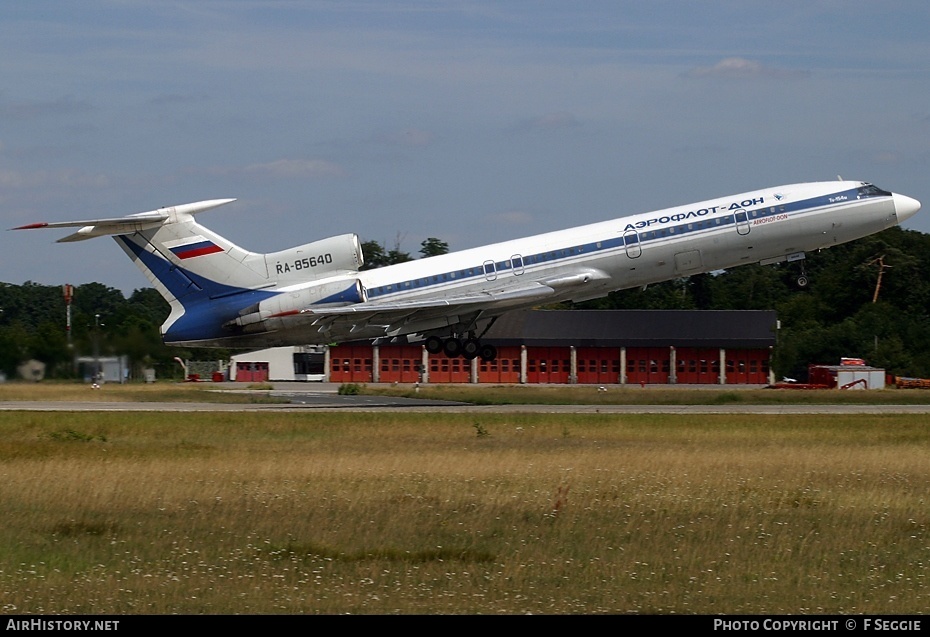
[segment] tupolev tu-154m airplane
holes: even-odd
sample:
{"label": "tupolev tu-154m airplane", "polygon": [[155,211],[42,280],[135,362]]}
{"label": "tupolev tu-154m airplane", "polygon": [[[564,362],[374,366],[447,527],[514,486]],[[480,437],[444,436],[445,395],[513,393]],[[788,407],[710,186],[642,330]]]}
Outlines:
{"label": "tupolev tu-154m airplane", "polygon": [[[862,182],[834,181],[780,186],[503,242],[365,271],[358,236],[350,233],[267,254],[248,252],[199,224],[193,215],[235,201],[220,199],[179,205],[117,218],[26,225],[16,229],[75,227],[81,228],[58,242],[71,242],[110,234],[170,304],[171,312],[161,329],[164,341],[170,345],[239,348],[321,343],[418,335],[431,353],[494,360],[496,349],[480,340],[495,319],[508,311],[566,300],[579,301],[605,296],[608,292],[751,263],[769,264],[803,259],[806,253],[863,237],[901,223],[921,209],[918,200]],[[803,269],[798,284],[806,285]]]}

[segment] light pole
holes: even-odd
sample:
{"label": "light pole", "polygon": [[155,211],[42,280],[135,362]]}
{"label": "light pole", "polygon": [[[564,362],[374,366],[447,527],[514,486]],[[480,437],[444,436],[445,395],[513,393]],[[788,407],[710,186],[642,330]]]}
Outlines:
{"label": "light pole", "polygon": [[95,389],[99,387],[99,382],[101,379],[102,374],[100,366],[99,345],[99,329],[101,325],[99,321],[100,317],[99,313],[95,314],[95,324],[93,344],[94,344],[94,373],[92,385]]}

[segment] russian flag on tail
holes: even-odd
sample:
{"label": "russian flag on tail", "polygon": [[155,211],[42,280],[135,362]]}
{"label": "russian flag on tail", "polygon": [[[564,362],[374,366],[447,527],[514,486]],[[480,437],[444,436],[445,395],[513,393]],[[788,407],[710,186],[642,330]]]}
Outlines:
{"label": "russian flag on tail", "polygon": [[219,252],[223,252],[223,248],[213,242],[202,237],[196,237],[194,242],[184,244],[170,247],[171,252],[181,260],[215,253]]}

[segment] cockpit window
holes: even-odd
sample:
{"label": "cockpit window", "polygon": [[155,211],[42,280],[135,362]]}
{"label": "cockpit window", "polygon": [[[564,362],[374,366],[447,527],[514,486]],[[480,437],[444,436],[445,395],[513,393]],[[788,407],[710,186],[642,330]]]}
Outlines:
{"label": "cockpit window", "polygon": [[860,199],[872,197],[890,197],[892,193],[881,189],[871,184],[865,184],[857,189],[858,198]]}

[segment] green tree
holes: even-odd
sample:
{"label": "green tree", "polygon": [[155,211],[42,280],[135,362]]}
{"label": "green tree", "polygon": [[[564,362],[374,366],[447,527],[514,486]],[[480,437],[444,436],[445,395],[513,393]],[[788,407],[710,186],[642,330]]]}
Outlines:
{"label": "green tree", "polygon": [[9,378],[14,378],[17,366],[22,362],[28,359],[28,353],[27,342],[30,336],[23,325],[18,323],[0,326],[0,370]]}
{"label": "green tree", "polygon": [[361,248],[364,259],[364,263],[360,270],[370,270],[388,265],[387,255],[382,245],[375,240],[361,242]]}
{"label": "green tree", "polygon": [[434,237],[430,237],[421,242],[420,255],[424,258],[446,254],[449,252],[449,248],[448,243]]}
{"label": "green tree", "polygon": [[375,241],[366,241],[361,243],[362,250],[365,261],[364,265],[359,269],[364,270],[368,270],[413,260],[409,254],[400,250],[399,241],[397,241],[394,248],[387,251],[383,245]]}
{"label": "green tree", "polygon": [[46,363],[46,375],[52,377],[70,376],[71,370],[72,351],[68,348],[66,333],[63,329],[60,322],[44,321],[30,336],[27,340],[28,354],[27,358],[34,358]]}

